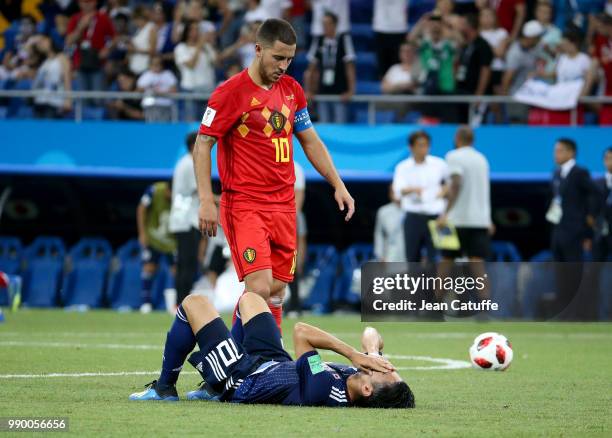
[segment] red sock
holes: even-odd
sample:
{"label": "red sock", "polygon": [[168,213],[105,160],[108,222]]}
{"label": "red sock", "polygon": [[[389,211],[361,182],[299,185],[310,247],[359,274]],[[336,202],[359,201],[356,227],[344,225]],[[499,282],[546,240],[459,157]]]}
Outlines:
{"label": "red sock", "polygon": [[281,326],[282,320],[282,303],[280,304],[276,304],[268,303],[268,306],[277,325],[282,336],[282,330]]}

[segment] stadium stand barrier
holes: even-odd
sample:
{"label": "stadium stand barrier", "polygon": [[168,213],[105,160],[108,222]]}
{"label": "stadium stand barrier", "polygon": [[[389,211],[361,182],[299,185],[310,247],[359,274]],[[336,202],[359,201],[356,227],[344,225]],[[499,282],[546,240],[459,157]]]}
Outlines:
{"label": "stadium stand barrier", "polygon": [[[373,85],[370,70],[374,68],[367,58],[363,63],[357,63],[364,71],[357,84],[358,94],[351,97],[350,104],[357,107],[365,104],[367,116],[366,120],[369,125],[375,125],[377,121],[377,112],[384,106],[390,104],[420,104],[437,105],[460,104],[520,104],[511,96],[436,95],[381,95],[379,90]],[[98,120],[105,116],[104,109],[87,107],[84,102],[89,99],[107,100],[114,99],[143,99],[146,93],[136,92],[98,91],[72,91],[55,91],[54,95],[70,98],[74,101],[74,108],[70,115],[77,122],[85,120]],[[32,112],[25,99],[35,98],[40,91],[31,90],[28,81],[19,81],[8,89],[0,89],[0,101],[4,98],[8,99],[9,104],[3,106],[8,109],[0,114],[10,118],[31,118]],[[612,96],[586,96],[580,98],[576,107],[569,111],[549,111],[544,115],[533,116],[532,124],[558,123],[560,119],[566,124],[577,126],[581,120],[581,104],[612,104]],[[201,93],[176,92],[163,95],[173,101],[171,121],[178,122],[181,114],[178,107],[185,101],[207,101],[211,94]],[[316,95],[315,100],[319,102],[341,102],[344,98],[340,95]],[[470,115],[474,116],[478,112],[470,110]],[[383,118],[380,123],[386,123],[387,118]],[[469,123],[474,124],[476,119],[471,119]]]}

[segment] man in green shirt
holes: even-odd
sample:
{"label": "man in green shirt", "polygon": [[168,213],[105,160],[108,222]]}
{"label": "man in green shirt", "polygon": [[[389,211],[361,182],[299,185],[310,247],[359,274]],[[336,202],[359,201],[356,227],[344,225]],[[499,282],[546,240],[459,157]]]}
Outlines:
{"label": "man in green shirt", "polygon": [[168,228],[171,203],[171,188],[168,182],[156,182],[147,188],[140,200],[137,211],[138,238],[142,248],[142,259],[143,263],[141,276],[142,286],[142,304],[140,309],[141,313],[149,313],[152,309],[152,288],[153,280],[158,268],[160,257],[165,256],[170,259],[174,270],[176,247],[176,243],[173,235]]}

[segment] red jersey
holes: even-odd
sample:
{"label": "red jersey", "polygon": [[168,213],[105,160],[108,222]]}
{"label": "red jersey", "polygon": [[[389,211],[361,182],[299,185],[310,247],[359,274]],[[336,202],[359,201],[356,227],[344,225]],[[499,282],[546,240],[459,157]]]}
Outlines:
{"label": "red jersey", "polygon": [[[97,11],[94,18],[91,20],[89,25],[79,37],[76,43],[76,49],[73,55],[73,66],[78,69],[80,65],[81,54],[80,47],[82,43],[87,42],[94,49],[98,52],[104,48],[107,42],[111,40],[115,35],[115,30],[111,20],[104,12]],[[82,12],[78,12],[71,17],[67,26],[67,34],[72,33],[76,28],[83,14]]]}
{"label": "red jersey", "polygon": [[505,28],[510,34],[513,28],[516,15],[516,6],[520,4],[525,4],[525,0],[493,0],[493,4],[495,7],[499,26]]}
{"label": "red jersey", "polygon": [[229,209],[247,209],[290,212],[295,211],[293,150],[292,137],[296,120],[296,113],[304,111],[307,105],[302,87],[290,76],[284,75],[268,90],[255,84],[246,69],[222,84],[214,91],[209,101],[198,133],[217,138],[217,164],[222,186],[221,204]]}
{"label": "red jersey", "polygon": [[606,80],[606,85],[605,96],[612,96],[612,37],[607,37],[599,34],[594,37],[595,52],[595,56],[598,60],[604,72]]}

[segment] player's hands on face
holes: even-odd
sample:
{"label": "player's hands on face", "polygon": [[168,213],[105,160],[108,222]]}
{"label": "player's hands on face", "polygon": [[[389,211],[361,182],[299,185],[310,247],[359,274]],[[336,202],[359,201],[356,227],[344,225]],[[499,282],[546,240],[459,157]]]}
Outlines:
{"label": "player's hands on face", "polygon": [[334,197],[338,204],[340,211],[345,211],[345,207],[347,212],[345,217],[345,221],[349,221],[353,215],[355,210],[355,202],[344,185],[340,188],[336,189]]}
{"label": "player's hands on face", "polygon": [[199,224],[200,230],[203,235],[205,234],[209,237],[216,236],[217,232],[218,219],[217,208],[213,198],[209,201],[205,202],[201,202],[199,209]]}
{"label": "player's hands on face", "polygon": [[376,371],[384,373],[388,372],[395,371],[394,367],[388,360],[381,356],[373,355],[367,355],[363,353],[357,352],[350,359],[354,366],[369,374],[370,374],[374,371]]}

